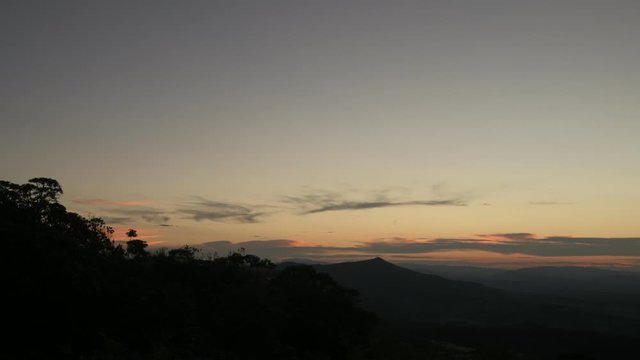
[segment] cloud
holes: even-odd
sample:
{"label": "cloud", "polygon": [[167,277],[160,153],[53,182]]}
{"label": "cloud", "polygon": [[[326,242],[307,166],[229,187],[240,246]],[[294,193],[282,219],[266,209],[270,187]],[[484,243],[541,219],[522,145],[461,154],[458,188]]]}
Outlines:
{"label": "cloud", "polygon": [[118,206],[122,207],[137,206],[141,206],[148,205],[150,201],[142,200],[115,201],[104,199],[97,198],[95,199],[81,199],[73,200],[74,203],[85,205],[108,206]]}
{"label": "cloud", "polygon": [[126,224],[131,224],[142,221],[155,224],[167,224],[171,219],[167,211],[151,208],[144,206],[152,202],[145,200],[137,200],[117,201],[99,198],[94,198],[90,199],[79,199],[73,200],[74,203],[84,205],[97,206],[101,207],[97,212],[105,215],[101,215],[107,224],[119,225]]}
{"label": "cloud", "polygon": [[304,214],[310,214],[330,211],[351,210],[359,210],[389,207],[410,206],[464,206],[467,205],[457,200],[418,200],[414,201],[404,201],[396,202],[384,201],[362,202],[352,202],[348,201],[331,204],[326,205],[306,211]]}
{"label": "cloud", "polygon": [[155,246],[166,243],[166,241],[149,241],[148,240],[147,245],[151,246]]}
{"label": "cloud", "polygon": [[110,213],[119,215],[123,215],[132,219],[132,220],[141,219],[147,222],[151,223],[160,224],[164,224],[168,223],[172,219],[166,213],[165,211],[149,208],[117,208],[115,209],[105,209]]}
{"label": "cloud", "polygon": [[400,242],[384,242],[376,241],[365,243],[358,249],[367,252],[378,252],[402,254],[415,254],[444,251],[467,250],[478,250],[504,254],[522,254],[553,257],[558,256],[640,256],[640,238],[578,238],[562,236],[539,238],[535,238],[532,234],[524,233],[517,233],[513,234],[497,234],[503,236],[502,241],[486,241],[486,238],[478,239],[440,239]]}
{"label": "cloud", "polygon": [[291,204],[297,207],[300,214],[313,214],[333,211],[360,210],[391,207],[410,206],[465,206],[466,202],[460,199],[414,200],[401,200],[388,198],[387,191],[383,190],[373,196],[369,195],[368,198],[359,200],[347,200],[344,195],[339,193],[323,191],[318,191],[314,193],[300,196],[287,196],[283,198],[283,202]]}
{"label": "cloud", "polygon": [[[483,235],[479,238],[444,239],[409,239],[398,237],[387,239],[379,239],[351,246],[325,246],[307,245],[297,241],[284,239],[274,240],[256,240],[233,243],[228,241],[215,241],[199,245],[203,250],[223,255],[243,247],[249,253],[279,261],[291,258],[309,258],[317,260],[357,258],[368,258],[374,256],[407,257],[432,254],[457,253],[479,253],[521,257],[522,256],[531,256],[549,259],[568,257],[589,257],[593,258],[620,257],[631,258],[640,256],[640,238],[608,238],[559,236],[538,238],[529,233],[507,233],[499,234]],[[487,240],[488,235],[491,240]]]}
{"label": "cloud", "polygon": [[165,227],[170,226],[171,214],[180,214],[183,218],[198,221],[230,222],[246,224],[259,223],[263,218],[276,212],[288,211],[303,215],[336,211],[359,210],[407,206],[467,206],[466,201],[459,197],[428,199],[406,199],[409,190],[404,188],[389,188],[370,192],[351,190],[346,194],[335,192],[317,190],[298,196],[282,196],[279,203],[267,205],[250,205],[228,202],[211,200],[196,196],[194,201],[175,206],[173,210],[161,210],[143,206],[151,202],[144,200],[117,201],[98,198],[73,200],[76,204],[102,206],[101,211],[106,221],[112,224],[131,224],[142,221]]}
{"label": "cloud", "polygon": [[573,203],[567,202],[549,201],[530,201],[529,204],[532,205],[539,205],[543,206],[547,205],[570,205]]}
{"label": "cloud", "polygon": [[535,239],[535,235],[531,233],[498,233],[494,234],[482,234],[476,235],[483,239],[499,241],[503,241],[507,240],[514,241],[526,241],[530,240]]}
{"label": "cloud", "polygon": [[190,219],[197,221],[207,220],[214,221],[229,221],[243,223],[255,223],[259,222],[258,217],[262,215],[261,213],[240,212],[230,211],[223,211],[199,209],[184,209],[180,211],[188,215]]}
{"label": "cloud", "polygon": [[117,225],[130,224],[134,222],[133,218],[129,217],[119,216],[105,216],[101,218],[105,221],[105,223],[112,225]]}
{"label": "cloud", "polygon": [[104,219],[107,224],[116,225],[123,225],[125,224],[130,225],[142,221],[163,226],[170,226],[168,224],[171,219],[169,215],[164,211],[150,208],[129,208],[125,207],[123,208],[111,208],[101,209],[99,212],[105,215],[99,216]]}
{"label": "cloud", "polygon": [[342,201],[343,195],[339,193],[319,190],[314,191],[314,192],[298,196],[286,196],[282,197],[282,202],[291,204],[296,205],[300,207],[317,206],[323,204],[328,204],[333,203],[337,201]]}
{"label": "cloud", "polygon": [[188,218],[197,221],[207,220],[214,221],[228,221],[240,223],[255,223],[259,222],[259,218],[267,213],[262,212],[258,212],[248,207],[248,206],[224,202],[213,201],[197,197],[198,201],[192,204],[193,208],[184,208],[177,211],[188,216]]}

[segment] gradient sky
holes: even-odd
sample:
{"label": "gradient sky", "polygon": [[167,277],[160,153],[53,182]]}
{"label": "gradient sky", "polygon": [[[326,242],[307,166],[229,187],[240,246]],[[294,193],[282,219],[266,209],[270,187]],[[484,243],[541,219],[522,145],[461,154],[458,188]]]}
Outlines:
{"label": "gradient sky", "polygon": [[[640,2],[607,0],[327,1],[4,1],[0,7],[0,178],[19,183],[38,176],[56,178],[66,191],[62,202],[71,210],[106,218],[123,238],[124,230],[134,226],[145,239],[164,246],[207,243],[219,250],[245,242],[275,258],[320,256],[363,256],[371,254],[489,263],[521,263],[640,264]],[[516,245],[510,250],[481,244]],[[395,249],[375,247],[381,241]],[[430,246],[448,240],[448,246]]]}

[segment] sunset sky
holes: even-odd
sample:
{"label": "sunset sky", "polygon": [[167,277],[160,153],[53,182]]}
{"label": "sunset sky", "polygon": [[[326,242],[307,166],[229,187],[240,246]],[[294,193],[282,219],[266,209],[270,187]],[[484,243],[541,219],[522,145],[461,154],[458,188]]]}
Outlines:
{"label": "sunset sky", "polygon": [[241,246],[272,259],[311,258],[323,261],[379,256],[397,260],[508,266],[555,264],[640,266],[640,1],[543,0],[391,1],[51,1],[7,0],[0,5],[0,179],[20,183],[39,176],[58,179],[65,192],[61,202],[71,211],[104,218],[122,239],[127,228],[137,228],[142,238],[157,246],[200,245],[212,251],[225,252]]}

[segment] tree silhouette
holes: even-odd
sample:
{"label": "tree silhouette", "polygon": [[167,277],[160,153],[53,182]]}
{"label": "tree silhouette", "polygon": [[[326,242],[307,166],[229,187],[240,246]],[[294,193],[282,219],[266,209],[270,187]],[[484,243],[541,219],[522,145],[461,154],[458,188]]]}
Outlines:
{"label": "tree silhouette", "polygon": [[199,248],[192,247],[188,245],[178,249],[173,249],[168,252],[169,257],[179,261],[191,261],[195,259],[195,255],[199,252]]}
{"label": "tree silhouette", "polygon": [[130,229],[126,232],[126,236],[129,237],[129,240],[132,240],[138,236],[137,231],[134,229]]}
{"label": "tree silhouette", "polygon": [[[197,249],[189,246],[153,254],[146,252],[147,242],[137,239],[136,229],[129,229],[126,250],[112,241],[113,230],[100,218],[88,219],[66,210],[58,201],[62,189],[56,181],[48,178],[35,178],[21,185],[0,180],[0,235],[3,253],[11,255],[3,258],[3,302],[19,316],[6,318],[3,324],[9,331],[5,337],[9,345],[0,347],[0,358],[139,359],[311,359],[340,359],[353,344],[352,332],[366,333],[360,320],[363,311],[357,308],[351,293],[328,281],[326,276],[308,274],[295,277],[290,270],[280,277],[272,262],[249,254],[236,252],[207,260],[196,258]],[[294,335],[299,332],[314,336],[316,340],[300,341]],[[314,332],[314,322],[320,330]]]}
{"label": "tree silhouette", "polygon": [[145,257],[150,254],[145,250],[148,245],[146,241],[140,240],[129,240],[131,241],[127,241],[126,245],[127,245],[126,251],[131,257],[136,258],[140,258]]}
{"label": "tree silhouette", "polygon": [[48,178],[40,177],[38,178],[33,178],[29,180],[29,185],[32,185],[27,187],[30,193],[30,197],[35,201],[39,203],[47,203],[52,204],[57,202],[59,198],[63,193],[62,187],[60,185],[56,180]]}
{"label": "tree silhouette", "polygon": [[358,293],[354,290],[346,289],[333,280],[328,274],[318,273],[314,268],[304,265],[297,265],[288,267],[280,272],[276,278],[270,283],[270,289],[273,295],[281,300],[286,305],[283,310],[284,326],[281,330],[286,343],[293,347],[298,349],[304,358],[314,358],[314,354],[325,353],[332,359],[346,359],[349,350],[363,341],[368,331],[376,322],[375,316],[358,308],[356,300]]}

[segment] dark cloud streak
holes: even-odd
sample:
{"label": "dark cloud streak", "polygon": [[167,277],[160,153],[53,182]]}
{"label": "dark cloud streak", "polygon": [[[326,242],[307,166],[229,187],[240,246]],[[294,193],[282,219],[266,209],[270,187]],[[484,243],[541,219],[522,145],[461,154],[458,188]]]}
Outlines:
{"label": "dark cloud streak", "polygon": [[458,250],[478,250],[504,254],[521,254],[541,256],[640,256],[640,238],[584,238],[562,237],[550,237],[538,239],[519,235],[530,235],[528,234],[510,234],[516,235],[502,241],[489,242],[483,239],[436,239],[428,241],[397,242],[369,242],[358,248],[362,251],[406,254],[415,253],[413,254]]}
{"label": "dark cloud streak", "polygon": [[311,214],[331,211],[354,210],[372,209],[389,207],[412,206],[465,206],[466,204],[458,200],[419,200],[415,201],[402,201],[398,202],[384,201],[362,202],[343,202],[331,204],[306,211],[303,214]]}
{"label": "dark cloud streak", "polygon": [[304,215],[335,211],[358,210],[362,210],[391,207],[412,206],[467,206],[466,202],[460,199],[416,200],[399,200],[391,199],[386,195],[387,191],[382,190],[377,195],[371,196],[366,196],[371,199],[357,200],[348,200],[345,195],[339,193],[323,191],[318,191],[315,193],[298,196],[287,196],[283,198],[283,202],[291,204],[298,208],[300,214]]}
{"label": "dark cloud streak", "polygon": [[197,221],[209,220],[210,221],[248,223],[257,223],[261,221],[258,219],[266,213],[262,212],[257,212],[249,207],[248,206],[224,202],[214,201],[201,198],[197,198],[198,200],[192,208],[184,208],[177,211],[188,216],[187,218]]}
{"label": "dark cloud streak", "polygon": [[519,254],[552,258],[563,256],[605,256],[640,257],[640,238],[589,238],[557,237],[535,238],[529,233],[505,234],[511,238],[500,241],[489,241],[485,239],[447,239],[413,240],[398,238],[393,238],[385,241],[377,240],[354,246],[302,246],[298,242],[290,240],[256,240],[234,243],[227,241],[219,241],[206,243],[201,245],[203,249],[220,253],[236,250],[241,247],[248,252],[275,259],[298,258],[317,258],[331,256],[343,257],[348,256],[357,256],[368,257],[378,255],[389,255],[393,256],[426,254],[438,252],[471,250],[491,252],[506,255]]}
{"label": "dark cloud streak", "polygon": [[155,209],[147,208],[119,208],[115,209],[104,209],[108,212],[113,214],[122,215],[133,219],[140,218],[147,222],[157,224],[164,224],[168,223],[172,219],[166,213],[165,211]]}
{"label": "dark cloud streak", "polygon": [[529,204],[531,205],[540,206],[544,206],[563,205],[569,205],[573,204],[569,202],[547,201],[530,201]]}
{"label": "dark cloud streak", "polygon": [[130,217],[112,216],[105,216],[101,218],[108,224],[111,225],[118,225],[131,224],[134,220],[134,219]]}

